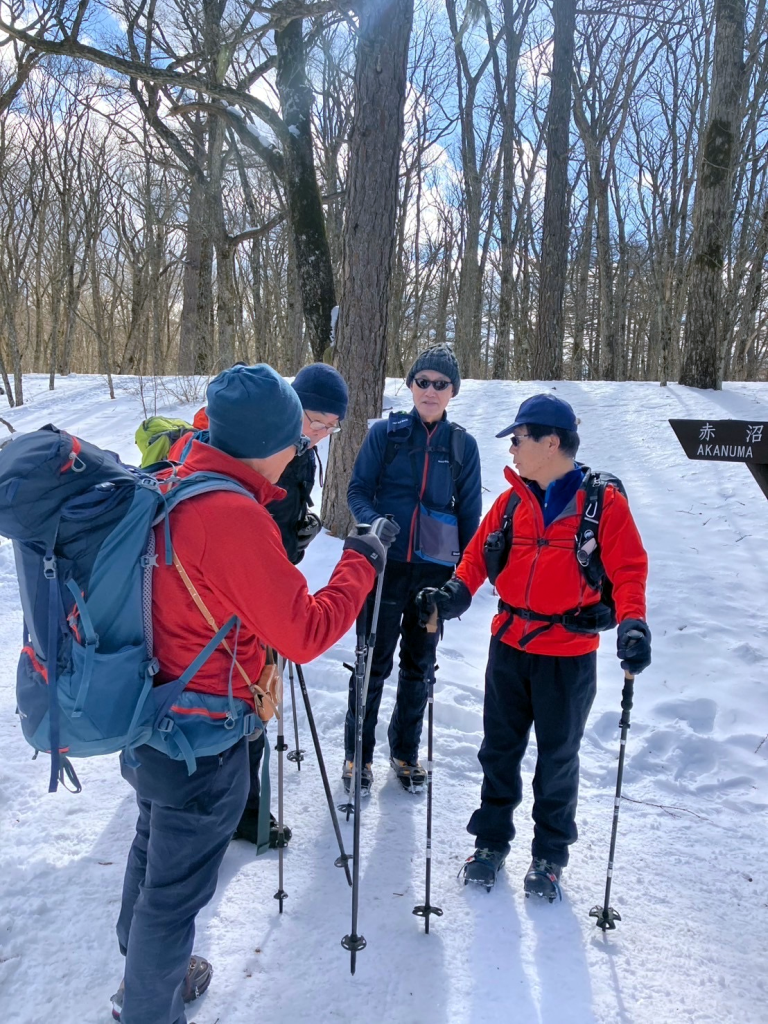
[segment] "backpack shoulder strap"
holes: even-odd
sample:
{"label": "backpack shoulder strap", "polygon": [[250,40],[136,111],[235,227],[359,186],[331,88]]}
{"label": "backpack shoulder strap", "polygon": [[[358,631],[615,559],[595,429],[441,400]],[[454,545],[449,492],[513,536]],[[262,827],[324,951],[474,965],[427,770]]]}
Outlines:
{"label": "backpack shoulder strap", "polygon": [[153,525],[155,525],[182,501],[204,493],[215,491],[228,491],[241,494],[255,501],[253,496],[245,487],[226,475],[210,472],[199,472],[177,480],[164,496],[164,507]]}
{"label": "backpack shoulder strap", "polygon": [[451,426],[450,451],[450,461],[452,477],[455,484],[459,478],[463,464],[466,439],[466,429],[462,426],[452,421]]}
{"label": "backpack shoulder strap", "polygon": [[388,467],[393,461],[397,454],[407,443],[412,433],[413,423],[410,413],[390,412],[387,427],[387,440],[385,449],[382,469]]}
{"label": "backpack shoulder strap", "polygon": [[521,496],[513,489],[512,489],[506,506],[502,523],[502,529],[510,528],[515,511],[521,502]]}
{"label": "backpack shoulder strap", "polygon": [[508,562],[512,547],[513,539],[513,520],[515,512],[521,501],[520,495],[512,488],[509,495],[499,529],[488,535],[486,539],[483,552],[488,578],[491,584],[495,586],[497,578]]}
{"label": "backpack shoulder strap", "polygon": [[586,468],[582,488],[585,492],[584,508],[575,540],[576,557],[588,584],[595,589],[601,589],[605,572],[599,552],[599,527],[603,508],[606,486],[611,485],[626,497],[625,489],[619,478],[609,473],[596,471]]}

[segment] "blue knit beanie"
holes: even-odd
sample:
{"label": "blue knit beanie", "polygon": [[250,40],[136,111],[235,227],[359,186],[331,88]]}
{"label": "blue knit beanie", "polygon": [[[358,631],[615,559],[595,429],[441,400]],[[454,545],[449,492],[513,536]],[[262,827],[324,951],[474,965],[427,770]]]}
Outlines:
{"label": "blue knit beanie", "polygon": [[416,375],[423,370],[430,370],[441,373],[450,379],[453,386],[453,395],[459,394],[461,379],[458,363],[451,349],[445,344],[438,344],[427,349],[420,354],[411,367],[406,378],[406,385],[410,388]]}
{"label": "blue knit beanie", "polygon": [[253,366],[236,365],[218,375],[209,385],[207,391],[207,410],[209,422],[209,444],[236,458],[265,458],[299,442],[302,433],[303,411],[297,394],[280,374],[266,363]]}
{"label": "blue knit beanie", "polygon": [[304,367],[296,376],[292,385],[301,402],[303,409],[336,416],[341,420],[346,416],[348,402],[348,389],[343,377],[333,367],[321,362]]}

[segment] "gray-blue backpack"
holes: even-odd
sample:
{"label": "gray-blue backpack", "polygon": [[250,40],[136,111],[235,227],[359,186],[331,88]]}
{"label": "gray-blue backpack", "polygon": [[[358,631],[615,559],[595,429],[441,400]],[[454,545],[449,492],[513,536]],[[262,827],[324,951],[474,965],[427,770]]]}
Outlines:
{"label": "gray-blue backpack", "polygon": [[51,752],[50,792],[66,777],[79,790],[79,782],[68,758],[125,751],[130,760],[136,747],[148,743],[185,762],[192,773],[196,757],[221,751],[262,726],[252,706],[233,697],[230,675],[229,697],[195,694],[204,714],[175,714],[188,683],[230,631],[239,629],[240,620],[232,614],[178,679],[154,686],[159,665],[152,646],[152,576],[156,563],[154,526],[163,523],[167,565],[173,560],[169,514],[180,501],[217,489],[249,493],[229,477],[213,473],[199,473],[180,479],[173,474],[165,480],[121,463],[117,456],[49,425],[18,437],[0,451],[0,533],[13,541],[24,622],[24,641],[17,672],[17,701],[23,734],[34,750]]}

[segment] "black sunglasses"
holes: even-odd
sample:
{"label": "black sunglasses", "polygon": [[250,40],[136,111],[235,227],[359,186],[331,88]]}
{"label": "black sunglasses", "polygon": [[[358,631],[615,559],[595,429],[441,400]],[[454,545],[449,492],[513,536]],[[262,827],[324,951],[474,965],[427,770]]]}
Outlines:
{"label": "black sunglasses", "polygon": [[444,390],[450,386],[452,382],[447,380],[432,380],[425,378],[420,378],[414,378],[414,382],[419,389],[426,390],[430,387],[439,392]]}
{"label": "black sunglasses", "polygon": [[527,434],[523,434],[519,435],[513,435],[510,439],[511,446],[515,448],[519,447],[523,440],[532,436],[533,435]]}

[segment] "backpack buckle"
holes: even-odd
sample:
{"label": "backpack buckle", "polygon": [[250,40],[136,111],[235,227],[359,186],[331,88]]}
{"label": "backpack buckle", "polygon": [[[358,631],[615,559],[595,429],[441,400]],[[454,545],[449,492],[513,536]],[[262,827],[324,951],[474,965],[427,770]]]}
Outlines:
{"label": "backpack buckle", "polygon": [[597,546],[597,541],[592,530],[587,530],[584,534],[583,540],[576,552],[577,561],[585,569],[588,565],[592,554]]}
{"label": "backpack buckle", "polygon": [[157,657],[153,657],[148,663],[146,669],[146,674],[153,677],[159,672],[160,666],[159,661]]}
{"label": "backpack buckle", "polygon": [[146,554],[141,557],[140,564],[143,569],[151,568],[158,568],[157,554],[151,554],[153,555]]}
{"label": "backpack buckle", "polygon": [[57,575],[57,558],[53,555],[48,555],[43,557],[43,574],[45,578],[51,580],[56,579]]}

